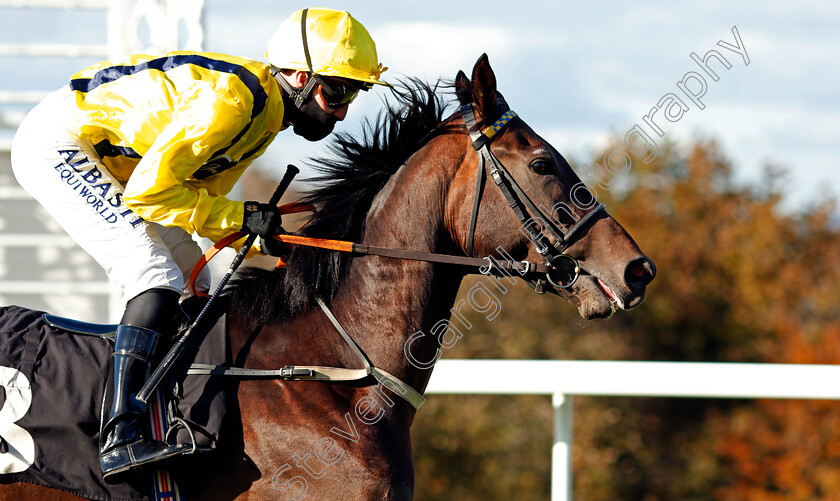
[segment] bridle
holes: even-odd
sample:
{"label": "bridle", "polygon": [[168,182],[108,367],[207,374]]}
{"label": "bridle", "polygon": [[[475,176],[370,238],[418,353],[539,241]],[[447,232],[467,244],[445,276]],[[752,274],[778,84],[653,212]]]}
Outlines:
{"label": "bridle", "polygon": [[[574,258],[563,253],[574,241],[575,235],[592,222],[597,215],[606,210],[603,204],[596,204],[564,233],[530,200],[510,173],[492,152],[489,147],[494,135],[518,114],[509,109],[489,127],[478,130],[472,104],[462,106],[461,111],[474,148],[479,156],[477,181],[467,245],[467,257],[373,246],[344,241],[319,239],[294,235],[276,235],[275,239],[288,244],[309,246],[362,255],[373,255],[478,268],[483,273],[515,271],[538,292],[545,292],[546,281],[556,288],[562,289],[572,287],[582,271]],[[372,378],[404,399],[418,410],[425,400],[421,394],[395,376],[375,366],[338,320],[325,302],[319,297],[315,297],[316,302],[365,368],[359,369],[316,366],[286,366],[280,369],[261,370],[223,365],[191,364],[187,374],[213,374],[252,378],[338,382],[349,382]],[[511,259],[498,261],[489,256],[483,259],[472,256],[477,218],[485,175],[485,168],[489,168],[490,174],[528,233],[531,240],[548,263],[515,262]],[[195,281],[203,266],[220,250],[233,241],[244,236],[244,232],[238,232],[219,241],[199,260],[190,277],[190,286],[195,292]],[[558,272],[563,258],[573,265],[573,273],[567,282],[552,279],[552,272]],[[552,245],[548,238],[530,225],[529,211],[537,217],[556,241]],[[313,209],[307,205],[291,204],[280,208],[283,214]],[[535,274],[546,276],[532,282],[524,277]],[[286,265],[280,258],[278,267]]]}
{"label": "bridle", "polygon": [[[476,184],[466,249],[468,255],[472,256],[478,213],[487,169],[522,225],[537,250],[546,260],[550,268],[545,277],[553,287],[561,289],[571,287],[579,277],[581,270],[576,259],[563,252],[574,243],[575,236],[593,221],[601,212],[605,212],[605,206],[601,203],[596,204],[570,227],[564,231],[557,226],[552,218],[546,216],[531,200],[498,158],[491,152],[490,145],[494,137],[518,114],[509,108],[491,125],[480,130],[477,123],[473,105],[468,103],[461,107],[460,111],[479,159],[478,164]],[[564,267],[560,265],[562,258],[568,260],[572,273],[569,279],[564,281],[557,275]],[[533,222],[539,223],[556,240],[553,245],[543,232],[534,228]],[[529,285],[541,293],[545,285],[544,280],[537,280]],[[529,217],[529,211],[533,216]]]}
{"label": "bridle", "polygon": [[[508,110],[491,125],[481,130],[478,129],[472,105],[468,104],[461,107],[461,112],[479,159],[476,185],[465,256],[460,256],[413,250],[389,248],[339,240],[314,238],[290,234],[278,235],[274,239],[287,244],[308,246],[360,255],[374,255],[406,260],[422,261],[471,268],[483,274],[509,275],[514,272],[537,293],[554,292],[548,284],[557,289],[569,288],[576,282],[582,270],[575,259],[563,252],[573,244],[577,235],[593,221],[605,208],[603,204],[597,203],[564,232],[536,206],[489,147],[494,137],[509,121],[518,116],[514,111]],[[496,259],[490,256],[482,258],[472,256],[478,215],[487,166],[494,181],[501,191],[539,253],[546,259],[545,263],[513,260],[508,254],[505,259]],[[189,278],[190,288],[198,295],[206,295],[195,290],[195,283],[201,270],[213,256],[230,243],[245,236],[245,232],[237,232],[219,241],[198,261]],[[314,210],[310,205],[293,203],[279,208],[284,214]],[[554,244],[530,223],[535,221],[545,228],[555,240]],[[282,257],[277,264],[278,268],[286,266]],[[570,272],[564,281],[562,275],[566,270]],[[536,216],[529,217],[529,212]]]}

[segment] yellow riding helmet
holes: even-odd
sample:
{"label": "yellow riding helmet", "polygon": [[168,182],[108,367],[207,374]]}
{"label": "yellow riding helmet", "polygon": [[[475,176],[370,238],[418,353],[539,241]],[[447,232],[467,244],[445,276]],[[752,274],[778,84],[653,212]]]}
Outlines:
{"label": "yellow riding helmet", "polygon": [[[378,61],[375,43],[364,26],[347,12],[323,8],[310,8],[297,11],[284,21],[268,42],[266,56],[267,61],[277,68],[304,71],[312,71],[319,75],[345,78],[372,84],[389,85],[379,80],[380,74],[386,70]],[[304,48],[304,35],[311,65],[307,61],[307,52]],[[305,15],[305,34],[301,20]]]}

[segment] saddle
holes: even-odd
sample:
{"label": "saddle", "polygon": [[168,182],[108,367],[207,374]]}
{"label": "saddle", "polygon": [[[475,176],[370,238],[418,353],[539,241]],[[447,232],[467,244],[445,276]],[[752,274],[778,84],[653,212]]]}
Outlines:
{"label": "saddle", "polygon": [[[213,326],[199,346],[192,347],[165,384],[161,385],[164,397],[165,423],[164,429],[168,430],[167,440],[173,445],[189,445],[195,450],[208,451],[216,448],[225,408],[224,387],[218,378],[212,378],[208,375],[186,375],[191,364],[219,364],[228,361],[227,351],[225,315],[221,314],[225,308],[219,308]],[[45,313],[42,317],[43,321],[58,331],[76,335],[103,337],[113,344],[117,325],[92,323]],[[206,302],[208,298],[192,297],[182,302],[183,322],[178,334],[182,335],[186,326],[193,321]],[[111,407],[111,388],[107,384],[102,403],[103,410]],[[103,426],[106,417],[103,412]],[[111,380],[110,374],[106,381]]]}
{"label": "saddle", "polygon": [[[115,325],[89,323],[14,306],[0,308],[0,383],[6,399],[0,399],[0,483],[25,482],[51,486],[90,499],[149,500],[149,484],[147,480],[114,485],[104,483],[99,472],[98,445],[112,395],[110,380]],[[216,364],[229,362],[225,308],[220,306],[219,312],[204,316],[212,327],[200,345],[191,347],[169,379],[162,384],[164,420],[168,443],[192,446],[196,451],[217,449],[226,408],[225,383],[222,378],[209,375],[186,375],[187,368],[194,363]],[[198,314],[204,301],[200,298],[192,298],[181,305],[187,316]]]}

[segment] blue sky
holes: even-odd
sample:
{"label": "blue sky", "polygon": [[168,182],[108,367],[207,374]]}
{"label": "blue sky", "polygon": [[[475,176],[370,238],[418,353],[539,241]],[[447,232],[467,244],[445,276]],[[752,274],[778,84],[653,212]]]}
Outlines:
{"label": "blue sky", "polygon": [[[825,2],[755,1],[748,2],[710,1],[686,3],[669,1],[611,2],[486,1],[478,4],[433,0],[409,3],[350,0],[318,2],[322,6],[348,10],[366,26],[376,40],[381,62],[390,68],[382,77],[393,79],[402,75],[452,78],[459,68],[468,72],[481,52],[487,52],[506,100],[533,128],[563,153],[579,162],[588,161],[612,137],[623,136],[668,93],[676,93],[690,107],[678,122],[660,122],[666,138],[685,145],[696,137],[718,139],[743,180],[757,180],[765,164],[772,163],[790,169],[788,205],[795,208],[828,192],[840,194],[836,146],[840,144],[840,33],[840,3]],[[265,42],[288,13],[308,5],[294,2],[206,0],[205,49],[263,59]],[[35,24],[14,20],[4,13],[0,22],[0,44],[12,36],[41,41],[45,35],[73,40],[105,40],[102,31],[85,29],[85,16]],[[715,83],[708,77],[703,111],[681,94],[676,84],[689,71],[702,72],[689,56],[693,51],[701,57],[714,48],[733,65],[727,70],[712,63],[721,79]],[[1,73],[24,72],[20,80],[4,78],[4,87],[49,88],[61,85],[75,68],[57,60],[51,63],[19,61],[13,68],[0,67]],[[289,133],[280,135],[261,161],[261,168],[282,167],[323,151],[324,143],[311,144]],[[377,92],[370,92],[357,100],[341,129],[356,130],[361,117],[374,114],[381,105]],[[721,40],[733,44],[732,26],[736,26],[751,63],[747,66],[740,55],[716,45]]]}

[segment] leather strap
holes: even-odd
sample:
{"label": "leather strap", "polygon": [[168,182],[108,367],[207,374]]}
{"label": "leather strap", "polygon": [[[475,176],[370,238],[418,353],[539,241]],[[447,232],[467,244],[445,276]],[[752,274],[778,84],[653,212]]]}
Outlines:
{"label": "leather strap", "polygon": [[370,361],[358,345],[340,323],[329,308],[321,298],[316,296],[316,301],[330,321],[365,367],[365,371],[367,375],[372,374],[372,365]]}
{"label": "leather strap", "polygon": [[601,211],[606,211],[606,206],[602,203],[597,203],[566,232],[564,236],[564,243],[567,247],[574,239],[575,234],[585,228]]}
{"label": "leather strap", "polygon": [[472,210],[466,251],[468,256],[472,256],[473,254],[474,239],[480,202],[482,196],[485,177],[485,169],[484,162],[480,160],[478,164],[476,179],[476,188],[474,194],[474,198]]}
{"label": "leather strap", "polygon": [[211,297],[204,291],[200,291],[195,288],[195,283],[200,273],[207,263],[223,249],[232,243],[247,235],[246,231],[240,231],[227,236],[215,243],[210,249],[198,259],[191,272],[188,283],[190,290],[196,295],[202,297]]}
{"label": "leather strap", "polygon": [[[364,364],[367,375],[373,375],[376,380],[386,386],[408,402],[417,409],[425,402],[425,399],[415,390],[392,375],[383,370],[374,367],[362,350],[340,323],[326,304],[320,297],[316,297],[317,302],[333,325],[339,332],[360,360]],[[388,385],[387,378],[398,384],[400,391],[396,391]]]}
{"label": "leather strap", "polygon": [[[475,114],[472,104],[468,103],[461,107],[460,111],[472,141],[473,148],[477,151],[479,158],[479,167],[482,171],[486,163],[494,181],[502,192],[511,208],[520,220],[534,243],[539,242],[537,249],[550,264],[557,267],[557,256],[548,250],[552,247],[561,253],[573,243],[573,235],[590,222],[599,213],[605,210],[603,204],[598,203],[564,233],[557,225],[552,218],[545,215],[533,202],[515,180],[511,174],[490,150],[490,143],[493,137],[512,119],[519,115],[509,109],[491,125],[479,131]],[[546,226],[546,230],[555,238],[553,247],[545,236],[526,223],[530,218],[522,205],[536,217],[540,218]],[[471,221],[471,233],[469,241],[473,238],[473,225]],[[477,210],[474,206],[474,218]]]}
{"label": "leather strap", "polygon": [[[370,246],[362,244],[353,244],[352,252],[360,254],[375,255],[402,259],[422,261],[484,269],[488,267],[488,259],[463,256],[447,255],[417,251]],[[494,260],[493,263],[495,267],[508,271],[516,271],[521,274],[532,272],[542,274],[547,273],[550,269],[547,265],[524,261],[520,262],[507,260]]]}
{"label": "leather strap", "polygon": [[365,369],[355,369],[337,368],[322,366],[286,366],[280,369],[254,369],[224,365],[202,364],[195,363],[190,365],[186,373],[190,375],[218,375],[251,378],[259,378],[293,380],[353,381],[365,378],[369,375]]}
{"label": "leather strap", "polygon": [[192,364],[186,374],[222,375],[255,378],[277,378],[287,380],[338,381],[356,381],[372,376],[379,382],[390,389],[417,409],[425,402],[424,398],[415,390],[388,372],[373,366],[368,358],[337,319],[329,308],[320,297],[315,297],[317,302],[327,317],[363,365],[365,369],[353,369],[318,366],[287,366],[280,369],[265,370],[261,369],[252,369],[222,365]]}
{"label": "leather strap", "polygon": [[252,369],[222,365],[200,364],[191,364],[185,373],[189,375],[217,375],[234,377],[251,378],[281,379],[291,381],[308,381],[341,382],[358,381],[371,376],[405,400],[417,410],[427,401],[424,397],[408,385],[386,371],[375,367],[372,368],[372,373],[368,374],[365,369],[353,369],[318,366],[288,366],[274,370]]}
{"label": "leather strap", "polygon": [[[523,228],[527,231],[532,242],[539,242],[537,249],[544,258],[553,266],[557,265],[555,257],[549,250],[551,246],[547,238],[528,223],[531,219],[523,207],[523,202],[534,215],[539,215],[542,219],[546,219],[519,187],[511,175],[497,159],[489,149],[491,139],[512,119],[518,115],[512,110],[508,110],[498,119],[494,123],[482,130],[478,130],[475,112],[471,104],[464,104],[461,109],[461,113],[471,138],[473,147],[478,153],[480,171],[484,170],[487,165],[491,176],[521,223]],[[553,222],[545,221],[549,226],[548,230],[558,239],[558,235],[563,235],[553,226]],[[471,229],[471,238],[475,238],[472,234],[475,229]]]}
{"label": "leather strap", "polygon": [[[480,203],[482,196],[485,177],[485,166],[483,157],[479,156],[476,178],[476,182],[468,236],[466,252],[467,256],[472,256],[473,252],[475,232]],[[477,132],[476,128],[475,117],[474,113],[462,113],[465,124],[473,142],[474,147],[481,134]]]}
{"label": "leather strap", "polygon": [[[301,245],[357,254],[366,255],[375,255],[394,258],[429,262],[474,268],[483,274],[487,270],[497,269],[509,272],[515,271],[523,276],[530,273],[537,274],[544,274],[550,272],[550,267],[546,264],[523,261],[500,260],[492,259],[492,266],[488,266],[488,259],[464,256],[459,256],[373,246],[346,241],[326,239],[321,239],[288,234],[272,237],[286,244]],[[231,235],[214,244],[197,262],[190,275],[189,284],[192,291],[198,296],[207,297],[206,293],[195,290],[195,282],[199,274],[206,264],[223,248],[245,235],[243,231]]]}
{"label": "leather strap", "polygon": [[355,381],[364,379],[371,376],[412,405],[415,409],[419,409],[425,401],[421,394],[388,372],[374,366],[363,351],[344,328],[326,304],[320,297],[315,297],[316,301],[330,321],[363,365],[365,369],[353,369],[318,366],[287,366],[280,369],[252,369],[222,365],[192,364],[186,374],[221,375],[255,378],[277,378],[287,380],[339,381]]}

